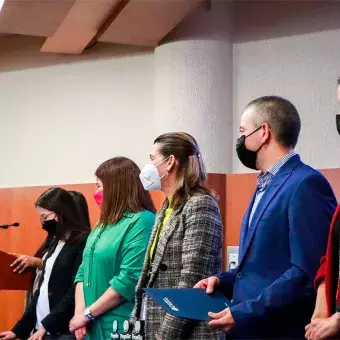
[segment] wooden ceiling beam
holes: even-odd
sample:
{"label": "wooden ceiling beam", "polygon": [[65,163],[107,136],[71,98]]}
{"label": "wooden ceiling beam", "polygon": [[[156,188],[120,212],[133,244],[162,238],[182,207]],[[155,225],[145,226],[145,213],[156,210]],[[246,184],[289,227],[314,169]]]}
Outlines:
{"label": "wooden ceiling beam", "polygon": [[96,36],[105,23],[109,21],[111,17],[116,17],[116,12],[122,11],[121,4],[125,6],[128,1],[124,0],[102,0],[98,1],[80,0],[76,0],[72,7],[59,27],[52,37],[47,38],[41,49],[42,52],[64,53],[71,54],[81,54],[86,47]]}

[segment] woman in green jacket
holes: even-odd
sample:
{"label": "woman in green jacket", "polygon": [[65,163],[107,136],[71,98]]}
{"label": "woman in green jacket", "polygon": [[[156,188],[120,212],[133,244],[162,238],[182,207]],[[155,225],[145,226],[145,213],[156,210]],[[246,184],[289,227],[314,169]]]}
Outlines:
{"label": "woman in green jacket", "polygon": [[105,340],[110,339],[113,321],[117,319],[119,330],[122,330],[124,320],[129,319],[135,300],[135,289],[143,264],[145,254],[155,217],[154,216],[155,209],[149,193],[144,190],[139,178],[140,171],[137,165],[128,158],[118,157],[109,160],[100,165],[96,172],[98,188],[95,197],[101,208],[101,214],[99,222],[88,238],[83,255],[83,260],[75,280],[76,284],[76,301],[75,314],[70,323],[70,331],[74,333],[78,340],[85,339],[86,333],[91,340]]}

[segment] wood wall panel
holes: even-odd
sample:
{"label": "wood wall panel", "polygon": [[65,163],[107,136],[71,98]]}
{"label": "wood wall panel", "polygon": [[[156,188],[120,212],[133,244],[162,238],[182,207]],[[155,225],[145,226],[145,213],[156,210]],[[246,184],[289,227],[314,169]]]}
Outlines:
{"label": "wood wall panel", "polygon": [[227,219],[225,227],[226,245],[231,246],[237,246],[239,243],[239,238],[240,226],[245,212],[256,187],[256,174],[236,174],[234,175],[227,175],[226,184],[227,199],[226,200],[226,211]]}
{"label": "wood wall panel", "polygon": [[[227,196],[226,211],[227,219],[225,227],[226,244],[230,246],[237,246],[239,243],[239,239],[240,229],[243,217],[256,187],[256,174],[252,173],[253,174],[239,174],[227,175],[226,186]],[[327,178],[331,185],[337,198],[338,202],[340,202],[340,169],[324,169],[320,171]]]}
{"label": "wood wall panel", "polygon": [[[0,224],[8,224],[16,221],[20,222],[20,227],[0,231],[0,249],[9,252],[14,252],[33,255],[43,240],[45,236],[33,204],[40,194],[49,187],[45,187],[32,187],[0,189]],[[214,174],[209,174],[208,185],[216,194],[221,211],[224,228],[224,246],[233,245],[238,245],[240,228],[242,219],[256,186],[256,174],[236,174],[232,175]],[[0,291],[0,331],[10,329],[23,313],[25,292],[16,291]],[[82,184],[78,185],[68,185],[60,186],[68,190],[76,190],[82,192],[87,199],[89,205],[91,224],[94,226],[99,217],[99,210],[93,198],[93,194],[96,188],[94,184]],[[340,169],[328,169],[321,171],[330,182],[339,201],[340,199]],[[165,197],[163,193],[156,191],[150,193],[157,209],[161,207]]]}
{"label": "wood wall panel", "polygon": [[[46,235],[41,226],[34,204],[39,195],[51,186],[40,186],[38,187],[0,188],[0,225],[7,224],[18,221],[21,227],[15,228],[11,227],[6,230],[0,229],[0,249],[7,252],[14,252],[24,254],[33,255],[44,239]],[[0,291],[0,331],[11,329],[14,324],[22,315],[24,308],[25,291]],[[81,184],[77,185],[59,185],[68,190],[74,190],[82,192],[87,200],[90,212],[91,225],[94,226],[99,217],[99,210],[93,198],[93,194],[97,187],[93,184]],[[222,214],[223,214],[224,198],[225,194],[224,190],[224,186],[225,175],[214,174],[209,177],[209,185],[218,195]],[[158,211],[161,207],[166,195],[159,191],[152,191],[151,196]]]}

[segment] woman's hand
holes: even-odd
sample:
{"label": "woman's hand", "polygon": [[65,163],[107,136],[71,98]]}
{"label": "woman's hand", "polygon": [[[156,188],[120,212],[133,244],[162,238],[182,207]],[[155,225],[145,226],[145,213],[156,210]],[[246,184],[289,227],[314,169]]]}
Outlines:
{"label": "woman's hand", "polygon": [[16,334],[11,331],[6,331],[1,333],[0,334],[0,339],[3,340],[7,340],[18,339],[16,335]]}
{"label": "woman's hand", "polygon": [[316,319],[325,319],[328,317],[328,313],[326,297],[325,285],[325,281],[323,281],[319,286],[317,290],[317,296],[316,300],[315,309],[312,317],[312,321]]}
{"label": "woman's hand", "polygon": [[27,340],[43,340],[43,339],[47,332],[45,328],[42,326]]}
{"label": "woman's hand", "polygon": [[78,329],[85,327],[89,322],[89,319],[83,314],[75,314],[69,324],[69,329],[71,333],[73,333]]}
{"label": "woman's hand", "polygon": [[317,319],[313,320],[310,324],[306,326],[306,333],[305,335],[306,339],[319,340],[325,339],[334,338],[335,335],[339,335],[340,333],[340,314],[336,313],[334,315],[326,319]]}
{"label": "woman's hand", "polygon": [[40,269],[41,269],[43,262],[40,258],[37,258],[32,256],[16,254],[10,254],[16,256],[17,258],[10,266],[14,268],[12,272],[17,272],[20,274],[24,272],[28,267],[36,267]]}
{"label": "woman's hand", "polygon": [[86,327],[82,327],[78,329],[74,332],[74,334],[77,340],[84,340],[87,334],[87,329]]}

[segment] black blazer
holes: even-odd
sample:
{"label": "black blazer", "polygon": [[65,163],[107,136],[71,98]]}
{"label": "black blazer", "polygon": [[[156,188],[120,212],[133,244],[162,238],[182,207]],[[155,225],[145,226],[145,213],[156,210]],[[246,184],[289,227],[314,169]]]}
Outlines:
{"label": "black blazer", "polygon": [[[82,254],[86,243],[87,235],[80,240],[74,243],[65,244],[55,261],[51,274],[48,287],[48,291],[50,308],[50,314],[42,320],[42,324],[50,334],[55,335],[65,333],[69,333],[69,322],[72,318],[74,314],[75,304],[75,289],[74,280],[82,260]],[[36,323],[36,308],[41,286],[43,280],[42,278],[38,289],[34,295],[32,300],[22,318],[17,323],[12,330],[20,339],[28,339],[31,332],[35,329]]]}

